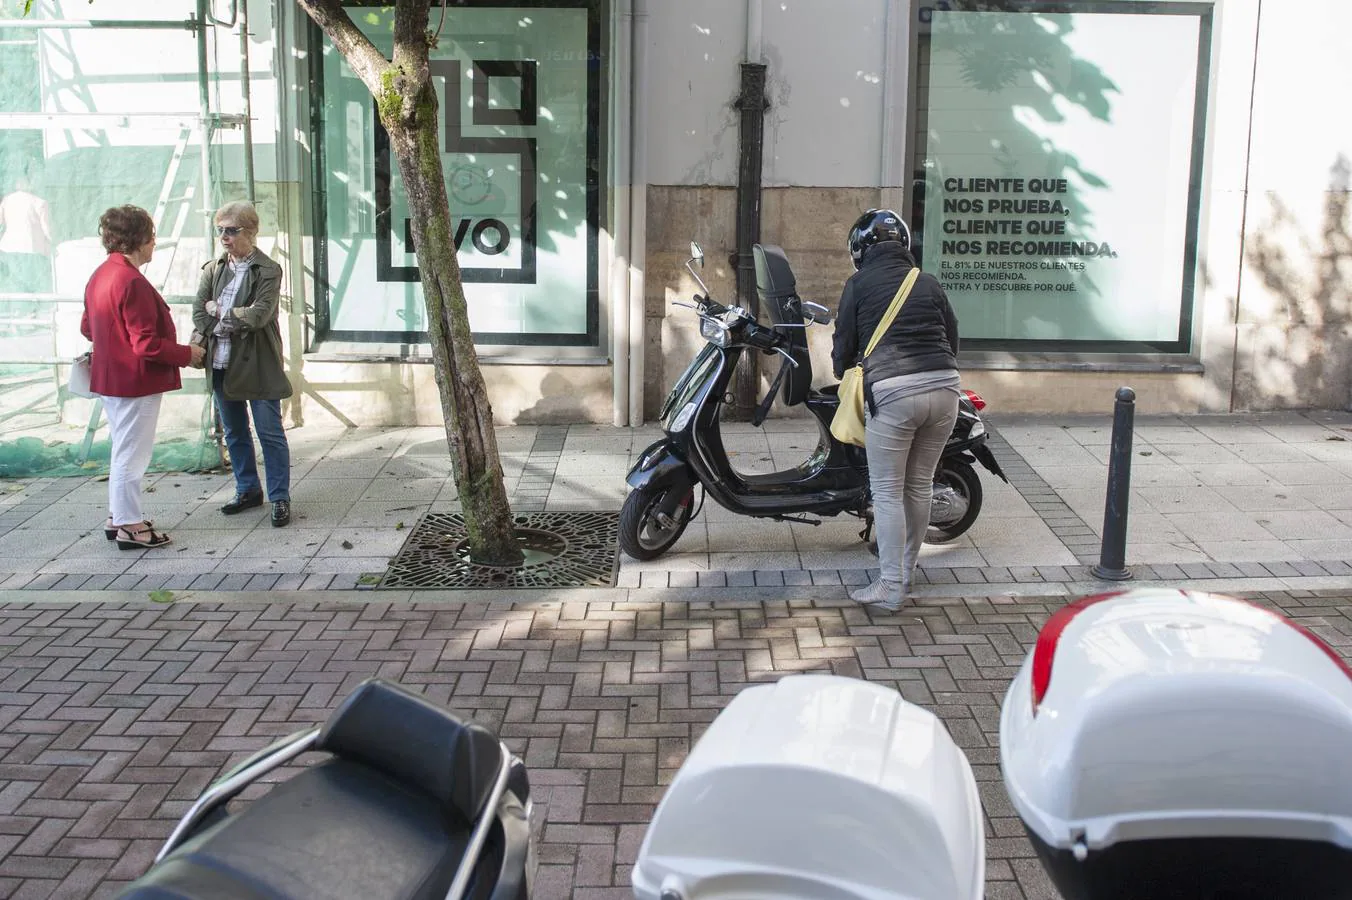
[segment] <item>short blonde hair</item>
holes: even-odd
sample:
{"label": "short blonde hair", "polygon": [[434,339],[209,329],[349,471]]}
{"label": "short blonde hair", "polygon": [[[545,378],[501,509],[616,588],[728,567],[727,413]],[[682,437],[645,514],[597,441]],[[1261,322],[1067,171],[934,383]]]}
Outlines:
{"label": "short blonde hair", "polygon": [[255,234],[259,231],[260,220],[255,206],[250,201],[233,201],[225,204],[216,211],[214,221],[218,222],[223,218],[231,218],[246,231]]}

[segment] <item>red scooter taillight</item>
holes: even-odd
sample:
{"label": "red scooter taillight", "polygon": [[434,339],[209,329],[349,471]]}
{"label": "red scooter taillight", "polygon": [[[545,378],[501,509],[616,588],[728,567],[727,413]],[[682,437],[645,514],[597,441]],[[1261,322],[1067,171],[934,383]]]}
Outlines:
{"label": "red scooter taillight", "polygon": [[969,390],[965,390],[963,392],[978,412],[983,411],[987,404],[980,396],[973,391]]}

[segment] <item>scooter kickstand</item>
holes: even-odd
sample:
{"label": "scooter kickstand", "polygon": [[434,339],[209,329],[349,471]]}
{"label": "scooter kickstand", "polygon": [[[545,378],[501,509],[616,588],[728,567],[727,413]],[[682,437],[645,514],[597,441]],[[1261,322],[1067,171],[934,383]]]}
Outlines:
{"label": "scooter kickstand", "polygon": [[822,524],[821,520],[815,520],[804,518],[785,515],[779,515],[773,517],[776,521],[781,521],[818,526]]}

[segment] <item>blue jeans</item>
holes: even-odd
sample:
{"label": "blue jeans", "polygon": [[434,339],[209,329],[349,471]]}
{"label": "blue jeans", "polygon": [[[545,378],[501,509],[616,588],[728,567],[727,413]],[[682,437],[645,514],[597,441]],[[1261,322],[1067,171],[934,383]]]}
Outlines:
{"label": "blue jeans", "polygon": [[280,400],[262,400],[240,401],[224,399],[222,391],[224,370],[213,369],[213,386],[215,399],[222,422],[238,493],[243,494],[261,490],[249,419],[250,410],[262,449],[267,482],[267,497],[268,501],[289,500],[290,468],[289,447],[283,426]]}

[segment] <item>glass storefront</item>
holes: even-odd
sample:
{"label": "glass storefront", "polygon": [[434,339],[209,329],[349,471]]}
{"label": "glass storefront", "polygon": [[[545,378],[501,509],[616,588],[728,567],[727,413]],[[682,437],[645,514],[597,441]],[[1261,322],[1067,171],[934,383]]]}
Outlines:
{"label": "glass storefront", "polygon": [[1191,345],[1202,152],[1211,48],[1211,3],[1099,2],[953,2],[917,5],[915,163],[912,212],[923,267],[941,277],[961,323],[965,349],[1132,353],[1189,353]]}
{"label": "glass storefront", "polygon": [[[430,66],[440,92],[445,177],[475,343],[482,347],[599,347],[598,231],[602,206],[601,153],[605,4],[599,0],[514,5],[500,0],[492,5],[457,5],[433,11],[431,25],[442,30]],[[317,249],[316,339],[361,344],[416,344],[425,340],[425,311],[405,194],[398,169],[369,92],[327,41],[311,30],[312,46],[322,48],[311,69],[316,91],[316,221],[322,224]],[[384,54],[392,50],[393,11],[388,5],[348,4],[347,11]]]}

